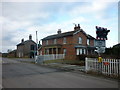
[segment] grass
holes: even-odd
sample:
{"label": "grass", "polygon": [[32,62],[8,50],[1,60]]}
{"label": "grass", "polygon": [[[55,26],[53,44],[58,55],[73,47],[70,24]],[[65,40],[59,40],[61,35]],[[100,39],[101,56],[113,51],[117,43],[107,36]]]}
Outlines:
{"label": "grass", "polygon": [[74,60],[68,60],[60,59],[58,60],[50,60],[44,61],[44,64],[56,63],[67,64],[75,65],[79,65],[83,66],[85,62],[84,61]]}

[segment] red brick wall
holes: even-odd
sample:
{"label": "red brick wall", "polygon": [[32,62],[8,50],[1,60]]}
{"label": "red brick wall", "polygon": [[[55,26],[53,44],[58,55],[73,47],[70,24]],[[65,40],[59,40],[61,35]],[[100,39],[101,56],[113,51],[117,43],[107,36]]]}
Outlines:
{"label": "red brick wall", "polygon": [[74,44],[78,44],[78,38],[81,37],[82,39],[82,45],[85,45],[86,47],[87,43],[87,39],[86,35],[81,32],[78,33],[73,36],[73,42]]}
{"label": "red brick wall", "polygon": [[90,46],[94,46],[94,40],[90,40]]}

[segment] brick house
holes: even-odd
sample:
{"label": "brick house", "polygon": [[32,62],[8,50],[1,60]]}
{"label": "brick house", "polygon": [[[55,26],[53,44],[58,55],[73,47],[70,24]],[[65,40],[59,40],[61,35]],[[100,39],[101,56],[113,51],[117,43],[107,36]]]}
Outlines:
{"label": "brick house", "polygon": [[23,57],[34,58],[34,57],[36,54],[36,46],[37,44],[32,40],[32,36],[30,34],[29,36],[29,40],[24,41],[24,39],[21,40],[21,43],[17,44],[17,57]]}
{"label": "brick house", "polygon": [[63,54],[65,55],[65,59],[72,60],[78,59],[77,58],[78,56],[85,55],[91,55],[95,54],[94,49],[95,51],[94,42],[95,38],[90,35],[85,33],[85,30],[84,32],[82,28],[81,30],[79,23],[77,27],[76,24],[73,31],[71,31],[63,33],[62,34],[60,28],[57,32],[57,34],[48,36],[42,39],[42,45],[40,49],[39,47],[39,52],[41,55],[54,54]]}

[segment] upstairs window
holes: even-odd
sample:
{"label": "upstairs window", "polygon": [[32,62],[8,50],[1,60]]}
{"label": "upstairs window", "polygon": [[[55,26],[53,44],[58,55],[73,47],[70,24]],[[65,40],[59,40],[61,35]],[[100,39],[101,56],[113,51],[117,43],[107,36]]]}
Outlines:
{"label": "upstairs window", "polygon": [[46,40],[46,45],[48,45],[48,40]]}
{"label": "upstairs window", "polygon": [[31,50],[35,50],[35,49],[34,45],[31,45]]}
{"label": "upstairs window", "polygon": [[55,38],[54,40],[54,44],[58,43],[57,42]]}
{"label": "upstairs window", "polygon": [[63,40],[63,44],[66,44],[66,37],[64,37]]}
{"label": "upstairs window", "polygon": [[80,36],[78,39],[78,43],[81,44],[82,44],[82,38]]}
{"label": "upstairs window", "polygon": [[87,45],[90,45],[90,39],[87,39]]}

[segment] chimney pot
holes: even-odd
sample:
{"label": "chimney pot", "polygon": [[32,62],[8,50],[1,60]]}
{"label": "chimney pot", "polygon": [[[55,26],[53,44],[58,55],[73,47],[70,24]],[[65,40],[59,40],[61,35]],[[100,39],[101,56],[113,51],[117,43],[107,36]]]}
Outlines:
{"label": "chimney pot", "polygon": [[24,42],[24,37],[21,41],[21,43]]}
{"label": "chimney pot", "polygon": [[32,35],[30,33],[29,38],[29,40],[32,40]]}
{"label": "chimney pot", "polygon": [[58,29],[57,33],[60,34],[61,34],[61,29]]}

